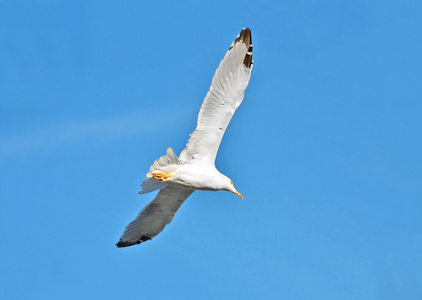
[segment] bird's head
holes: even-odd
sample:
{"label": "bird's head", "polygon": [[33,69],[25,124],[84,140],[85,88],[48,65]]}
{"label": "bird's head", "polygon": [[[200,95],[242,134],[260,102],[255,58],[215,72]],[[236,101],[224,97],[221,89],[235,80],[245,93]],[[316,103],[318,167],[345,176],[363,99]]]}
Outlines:
{"label": "bird's head", "polygon": [[226,190],[235,194],[241,198],[244,199],[244,198],[235,188],[231,179],[227,177],[227,182],[226,186],[227,186]]}

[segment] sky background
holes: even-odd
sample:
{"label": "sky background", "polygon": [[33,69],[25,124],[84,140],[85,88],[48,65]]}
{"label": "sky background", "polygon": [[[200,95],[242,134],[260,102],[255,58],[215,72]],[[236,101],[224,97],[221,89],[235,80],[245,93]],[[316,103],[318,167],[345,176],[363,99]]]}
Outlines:
{"label": "sky background", "polygon": [[[337,1],[119,1],[0,1],[0,229],[0,295],[5,299],[422,299],[422,2],[369,0]],[[170,225],[152,241],[120,250],[114,246],[124,229],[154,194],[138,195],[139,186],[152,163],[170,147],[180,154],[196,124],[196,118],[216,68],[242,27],[251,27],[254,47],[254,67],[246,96],[227,129],[216,162],[217,168],[231,178],[244,200],[228,192],[195,192],[181,208]]]}

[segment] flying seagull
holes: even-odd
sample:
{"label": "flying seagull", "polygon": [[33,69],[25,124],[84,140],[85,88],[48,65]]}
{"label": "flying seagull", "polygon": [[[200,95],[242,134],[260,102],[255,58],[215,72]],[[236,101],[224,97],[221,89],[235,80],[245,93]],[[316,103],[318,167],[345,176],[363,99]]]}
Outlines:
{"label": "flying seagull", "polygon": [[248,84],[253,66],[252,55],[252,45],[251,32],[249,28],[244,28],[233,42],[213,77],[212,83],[203,103],[198,116],[197,127],[191,135],[186,147],[178,157],[171,148],[167,149],[166,155],[154,162],[141,185],[140,195],[160,189],[155,199],[145,206],[133,221],[128,225],[116,246],[125,247],[141,243],[157,236],[172,220],[176,212],[187,198],[196,190],[214,191],[225,190],[234,193],[243,199],[242,195],[234,188],[232,180],[218,171],[215,166],[215,159],[224,133],[234,113],[244,98],[244,92]]}

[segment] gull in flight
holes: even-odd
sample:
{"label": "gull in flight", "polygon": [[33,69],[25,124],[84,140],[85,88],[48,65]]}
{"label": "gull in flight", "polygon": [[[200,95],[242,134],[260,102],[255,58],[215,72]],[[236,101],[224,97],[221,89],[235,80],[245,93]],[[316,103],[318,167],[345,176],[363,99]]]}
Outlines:
{"label": "gull in flight", "polygon": [[141,185],[140,195],[160,189],[155,199],[145,206],[136,217],[126,228],[116,246],[123,247],[135,245],[151,239],[158,235],[172,220],[176,212],[188,197],[196,190],[214,191],[225,190],[234,193],[243,199],[242,195],[234,188],[232,180],[218,171],[215,166],[215,159],[224,133],[234,113],[244,98],[244,92],[248,84],[253,66],[252,55],[252,45],[251,32],[249,28],[245,28],[240,33],[230,47],[215,73],[209,90],[205,98],[199,113],[196,128],[191,135],[186,147],[178,157],[171,148],[167,149],[166,155],[154,162]]}

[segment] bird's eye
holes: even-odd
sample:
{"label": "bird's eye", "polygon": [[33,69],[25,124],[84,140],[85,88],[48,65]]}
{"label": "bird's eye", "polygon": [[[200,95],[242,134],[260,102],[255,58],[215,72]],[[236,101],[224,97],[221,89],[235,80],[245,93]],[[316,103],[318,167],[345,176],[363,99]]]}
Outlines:
{"label": "bird's eye", "polygon": [[232,179],[231,181],[230,179],[230,183],[233,185]]}

